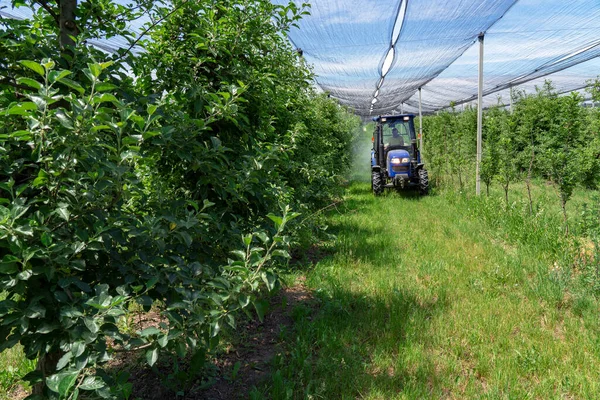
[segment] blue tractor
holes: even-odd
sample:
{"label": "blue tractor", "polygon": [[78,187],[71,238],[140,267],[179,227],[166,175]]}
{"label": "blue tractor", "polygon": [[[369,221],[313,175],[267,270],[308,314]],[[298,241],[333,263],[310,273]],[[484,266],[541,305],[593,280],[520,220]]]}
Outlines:
{"label": "blue tractor", "polygon": [[373,139],[373,147],[371,155],[371,167],[372,175],[371,180],[373,193],[377,196],[381,194],[385,188],[405,189],[416,188],[422,196],[429,192],[429,183],[428,174],[422,162],[416,139],[414,124],[414,114],[403,114],[392,116],[381,116],[373,118],[376,123]]}

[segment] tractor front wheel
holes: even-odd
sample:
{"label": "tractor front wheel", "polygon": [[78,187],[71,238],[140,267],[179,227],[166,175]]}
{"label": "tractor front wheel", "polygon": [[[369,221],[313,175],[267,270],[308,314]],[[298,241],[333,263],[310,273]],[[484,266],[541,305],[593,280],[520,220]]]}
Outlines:
{"label": "tractor front wheel", "polygon": [[429,184],[428,173],[426,169],[422,168],[418,171],[419,181],[419,193],[422,195],[427,195],[429,191]]}
{"label": "tractor front wheel", "polygon": [[383,191],[383,181],[380,173],[376,171],[372,171],[372,189],[375,196],[379,196]]}

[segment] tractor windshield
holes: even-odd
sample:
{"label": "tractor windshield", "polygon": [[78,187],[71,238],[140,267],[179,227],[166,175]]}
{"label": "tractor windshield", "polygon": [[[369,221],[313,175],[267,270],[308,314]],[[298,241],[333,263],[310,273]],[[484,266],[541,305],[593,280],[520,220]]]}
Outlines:
{"label": "tractor windshield", "polygon": [[411,141],[414,137],[414,132],[410,123],[410,120],[396,119],[388,119],[386,122],[382,123],[382,141],[385,146],[411,146]]}

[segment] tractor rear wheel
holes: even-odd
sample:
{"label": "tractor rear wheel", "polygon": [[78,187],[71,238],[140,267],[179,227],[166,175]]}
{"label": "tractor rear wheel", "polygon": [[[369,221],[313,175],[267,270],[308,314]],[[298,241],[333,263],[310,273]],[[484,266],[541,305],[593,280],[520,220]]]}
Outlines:
{"label": "tractor rear wheel", "polygon": [[372,185],[372,189],[375,196],[376,196],[380,195],[383,191],[383,181],[380,173],[376,171],[372,171],[372,182],[371,180]]}
{"label": "tractor rear wheel", "polygon": [[422,168],[418,171],[419,181],[419,193],[422,195],[427,195],[429,191],[429,184],[428,173],[426,169]]}

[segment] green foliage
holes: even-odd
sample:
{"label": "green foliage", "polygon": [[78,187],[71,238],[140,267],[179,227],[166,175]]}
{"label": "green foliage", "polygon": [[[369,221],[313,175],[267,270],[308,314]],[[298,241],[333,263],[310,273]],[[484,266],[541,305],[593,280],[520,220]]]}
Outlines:
{"label": "green foliage", "polygon": [[[544,178],[553,184],[560,199],[565,227],[568,232],[566,206],[575,188],[579,185],[589,188],[596,188],[600,177],[600,143],[598,137],[600,118],[596,109],[587,110],[581,106],[583,99],[580,95],[559,96],[549,80],[533,94],[515,91],[512,112],[501,106],[488,109],[484,113],[482,162],[480,173],[489,194],[489,187],[495,182],[500,183],[504,190],[507,205],[510,185],[517,182],[520,177],[526,177],[528,193],[531,193],[531,178]],[[461,113],[442,112],[425,118],[425,127],[427,142],[426,155],[436,182],[453,182],[457,178],[461,189],[466,175],[475,168],[475,148],[476,126],[473,122],[473,111],[469,109]],[[533,199],[529,197],[530,214],[533,213]],[[592,85],[589,89],[593,95],[596,86]]]}
{"label": "green foliage", "polygon": [[[80,34],[72,51],[61,51],[57,43],[58,29],[50,13],[38,7],[33,22],[2,20],[0,34],[5,37],[0,92],[0,291],[8,294],[0,303],[0,351],[21,344],[28,359],[38,359],[39,370],[26,376],[32,384],[46,383],[46,390],[35,394],[53,398],[74,398],[87,391],[104,398],[128,397],[131,391],[124,376],[111,376],[102,366],[119,351],[143,351],[148,366],[156,365],[163,355],[170,354],[177,370],[189,354],[191,365],[184,380],[199,374],[209,353],[218,345],[221,331],[236,329],[236,313],[243,311],[264,318],[267,309],[261,294],[278,288],[277,266],[287,263],[289,245],[296,239],[283,231],[298,232],[303,226],[293,209],[309,215],[330,202],[349,167],[351,143],[359,121],[332,100],[313,92],[310,86],[312,74],[281,34],[306,12],[293,5],[276,6],[265,0],[234,0],[219,3],[178,1],[168,6],[143,2],[125,8],[106,0],[101,3],[82,1],[78,9]],[[138,42],[147,52],[105,54],[86,45],[85,39],[124,33],[123,23],[146,11],[161,23],[149,26],[149,36]],[[147,311],[154,306],[162,316],[160,324],[137,332],[124,325],[133,303]]]}

